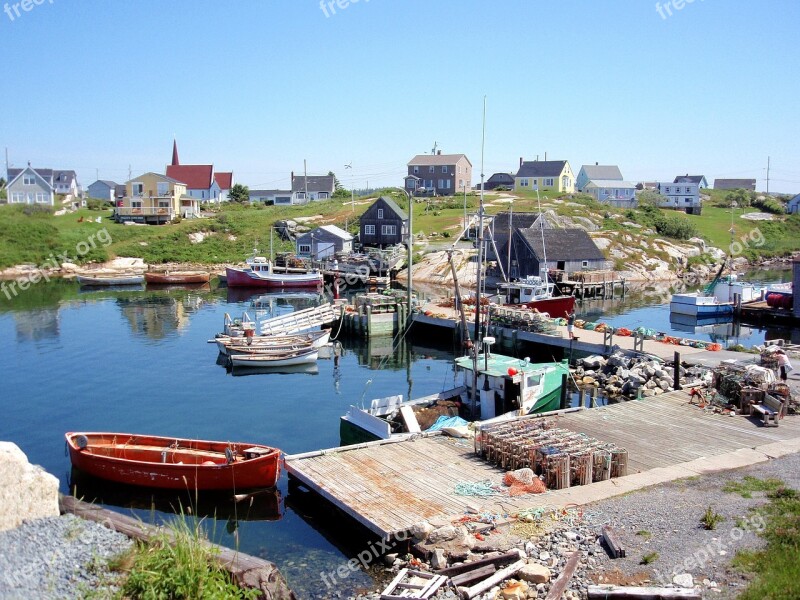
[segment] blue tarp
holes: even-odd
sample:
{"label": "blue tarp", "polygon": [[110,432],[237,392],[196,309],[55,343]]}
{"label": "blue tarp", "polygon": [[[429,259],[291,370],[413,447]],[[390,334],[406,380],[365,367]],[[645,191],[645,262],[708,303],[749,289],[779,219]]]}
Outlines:
{"label": "blue tarp", "polygon": [[457,427],[466,426],[470,423],[458,416],[452,417],[443,416],[438,417],[437,421],[426,431],[437,431],[449,427]]}

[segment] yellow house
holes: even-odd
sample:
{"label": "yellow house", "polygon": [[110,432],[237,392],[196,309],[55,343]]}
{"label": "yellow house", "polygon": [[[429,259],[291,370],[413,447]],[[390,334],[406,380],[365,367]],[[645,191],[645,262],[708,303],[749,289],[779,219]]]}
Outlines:
{"label": "yellow house", "polygon": [[557,161],[524,161],[520,158],[520,167],[515,177],[515,190],[543,190],[548,189],[557,191],[561,193],[573,193],[575,189],[575,177],[567,160]]}
{"label": "yellow house", "polygon": [[178,216],[182,218],[191,218],[199,216],[199,201],[186,194],[187,189],[184,183],[160,174],[149,172],[126,182],[126,194],[123,199],[118,202],[115,211],[115,217],[118,222],[131,221],[150,224],[160,224],[170,222]]}

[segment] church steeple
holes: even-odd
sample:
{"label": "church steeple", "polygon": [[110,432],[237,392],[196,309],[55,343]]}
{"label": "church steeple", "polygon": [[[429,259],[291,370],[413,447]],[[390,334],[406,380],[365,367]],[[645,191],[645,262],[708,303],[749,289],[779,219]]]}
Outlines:
{"label": "church steeple", "polygon": [[176,140],[174,138],[173,143],[172,160],[171,165],[174,166],[180,165]]}

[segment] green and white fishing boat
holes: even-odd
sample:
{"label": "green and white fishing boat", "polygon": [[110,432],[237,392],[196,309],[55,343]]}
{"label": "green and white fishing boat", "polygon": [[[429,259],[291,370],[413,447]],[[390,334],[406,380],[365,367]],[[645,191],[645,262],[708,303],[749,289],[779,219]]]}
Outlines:
{"label": "green and white fishing boat", "polygon": [[490,346],[495,340],[488,337],[483,339],[484,351],[476,356],[465,356],[455,359],[456,379],[457,387],[422,398],[404,401],[401,395],[372,400],[368,408],[352,406],[340,422],[340,438],[343,445],[386,439],[408,433],[418,433],[427,429],[438,416],[461,416],[466,418],[474,407],[474,414],[480,421],[556,411],[561,407],[562,383],[569,372],[568,361],[539,363],[490,352]]}

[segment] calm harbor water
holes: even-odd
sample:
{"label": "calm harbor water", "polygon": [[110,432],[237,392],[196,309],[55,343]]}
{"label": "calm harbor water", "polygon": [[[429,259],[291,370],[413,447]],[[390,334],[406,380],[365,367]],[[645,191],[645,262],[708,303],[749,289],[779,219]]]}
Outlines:
{"label": "calm harbor water", "polygon": [[[320,360],[316,368],[300,373],[235,375],[219,364],[216,346],[205,342],[221,329],[224,314],[280,314],[313,305],[318,299],[312,295],[253,295],[222,289],[113,290],[81,291],[71,282],[40,283],[11,301],[0,296],[0,379],[2,383],[0,439],[15,442],[35,462],[61,479],[61,492],[69,493],[73,483],[79,494],[153,522],[164,518],[176,504],[174,496],[154,496],[108,484],[73,478],[64,445],[64,432],[78,430],[114,431],[271,444],[290,454],[339,445],[339,418],[351,404],[400,393],[414,397],[437,392],[453,384],[452,360],[454,349],[448,335],[441,340],[418,336],[394,352],[389,341],[343,340],[344,351],[337,367],[332,360]],[[333,570],[367,546],[353,525],[314,509],[321,501],[289,489],[284,475],[276,494],[263,494],[236,505],[228,495],[192,500],[191,513],[206,516],[214,540],[276,562],[302,598],[327,597],[330,592],[318,574]],[[624,301],[586,302],[578,310],[579,317],[633,328],[640,325],[673,332],[663,291],[645,289],[628,294]],[[769,337],[791,337],[792,332],[748,329],[747,339],[738,340],[750,346]],[[372,583],[368,574],[357,573],[337,590],[344,593]],[[700,333],[691,337],[710,339],[716,333]],[[782,280],[784,274],[768,274],[771,281]]]}

